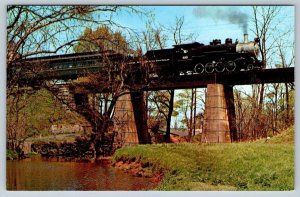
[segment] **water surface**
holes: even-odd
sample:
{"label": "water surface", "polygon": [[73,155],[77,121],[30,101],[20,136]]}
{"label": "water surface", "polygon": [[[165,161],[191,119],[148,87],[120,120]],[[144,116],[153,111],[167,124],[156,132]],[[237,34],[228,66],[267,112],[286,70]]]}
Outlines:
{"label": "water surface", "polygon": [[57,159],[35,158],[31,158],[18,161],[7,161],[7,190],[24,190],[28,191],[55,190],[98,190],[102,191],[115,190],[152,190],[156,185],[149,178],[139,177],[135,177],[122,171],[102,162],[86,162],[64,161],[60,161]]}

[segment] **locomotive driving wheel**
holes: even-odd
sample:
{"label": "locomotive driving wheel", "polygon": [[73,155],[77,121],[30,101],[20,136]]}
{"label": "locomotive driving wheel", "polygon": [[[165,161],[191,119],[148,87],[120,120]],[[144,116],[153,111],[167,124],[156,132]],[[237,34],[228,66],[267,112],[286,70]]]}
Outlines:
{"label": "locomotive driving wheel", "polygon": [[248,64],[247,66],[247,70],[250,71],[254,69],[254,68],[253,64]]}
{"label": "locomotive driving wheel", "polygon": [[205,69],[206,73],[213,73],[215,68],[214,69],[214,64],[212,62],[208,62],[205,66]]}
{"label": "locomotive driving wheel", "polygon": [[194,69],[195,73],[196,73],[200,74],[203,73],[204,69],[204,65],[201,63],[199,63],[195,65]]}
{"label": "locomotive driving wheel", "polygon": [[226,70],[230,72],[233,72],[236,68],[236,63],[235,62],[230,60],[230,61],[227,62],[226,66]]}
{"label": "locomotive driving wheel", "polygon": [[220,72],[224,72],[226,65],[224,62],[221,61],[217,63],[215,69],[216,71],[222,73]]}

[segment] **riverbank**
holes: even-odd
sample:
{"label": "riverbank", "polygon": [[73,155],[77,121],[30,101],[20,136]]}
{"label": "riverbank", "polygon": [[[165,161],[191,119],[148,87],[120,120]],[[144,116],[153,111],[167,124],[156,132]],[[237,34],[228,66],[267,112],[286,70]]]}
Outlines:
{"label": "riverbank", "polygon": [[129,174],[133,176],[139,177],[150,178],[151,183],[155,184],[158,187],[164,177],[165,169],[164,169],[157,165],[157,166],[149,162],[144,162],[140,159],[138,158],[134,158],[134,157],[130,159],[126,157],[122,157],[117,160],[112,159],[112,162],[113,160],[112,166],[123,171],[124,172]]}
{"label": "riverbank", "polygon": [[137,161],[141,164],[138,168],[143,168],[143,164],[146,164],[147,171],[153,174],[159,173],[164,176],[156,190],[253,190],[294,190],[294,148],[293,144],[244,143],[234,144],[196,144],[184,143],[182,144],[168,144],[146,145],[140,145],[132,147],[127,147],[117,150],[112,160],[116,165],[127,164],[122,167],[129,169],[136,165]]}
{"label": "riverbank", "polygon": [[117,150],[112,159],[113,162],[118,164],[127,171],[132,173],[131,166],[136,166],[136,163],[140,163],[142,168],[144,167],[154,175],[159,172],[161,181],[159,186],[155,189],[160,190],[242,190],[250,191],[253,190],[294,190],[294,136],[295,132],[294,127],[290,127],[279,134],[270,138],[258,140],[251,143],[213,144],[201,144],[191,143],[169,144],[142,145],[127,147]]}

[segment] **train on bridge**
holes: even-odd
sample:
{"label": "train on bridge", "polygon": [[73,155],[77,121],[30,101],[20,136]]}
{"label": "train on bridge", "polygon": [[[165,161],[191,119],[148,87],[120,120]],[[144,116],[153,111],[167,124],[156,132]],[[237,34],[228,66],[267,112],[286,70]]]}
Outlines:
{"label": "train on bridge", "polygon": [[238,71],[245,70],[262,69],[262,62],[258,60],[259,48],[259,38],[254,39],[254,41],[248,41],[248,35],[245,33],[243,42],[238,42],[237,40],[233,43],[231,38],[227,38],[222,45],[221,40],[217,39],[213,40],[208,46],[201,43],[196,42],[188,44],[184,44],[174,45],[174,48],[148,51],[145,55],[150,62],[155,63],[158,67],[159,71],[162,75],[196,73],[200,74],[205,73],[212,73],[217,72],[217,73]]}
{"label": "train on bridge", "polygon": [[111,50],[99,52],[78,53],[61,55],[23,59],[20,64],[24,63],[30,67],[37,65],[42,73],[47,73],[49,77],[57,77],[68,78],[72,76],[76,77],[83,74],[113,70],[107,65],[114,65],[114,69],[118,69],[118,64],[122,63],[128,64],[128,69],[135,68],[134,70],[141,68],[142,61],[148,66],[151,73],[156,74],[160,77],[171,77],[188,74],[199,74],[222,73],[245,70],[262,69],[262,62],[258,60],[259,48],[259,38],[254,39],[254,41],[248,41],[248,35],[245,33],[243,42],[235,41],[233,44],[232,39],[227,38],[224,44],[219,39],[215,39],[208,46],[197,42],[185,44],[174,45],[173,48],[157,50],[149,50],[141,57],[135,57],[131,55],[117,53]]}

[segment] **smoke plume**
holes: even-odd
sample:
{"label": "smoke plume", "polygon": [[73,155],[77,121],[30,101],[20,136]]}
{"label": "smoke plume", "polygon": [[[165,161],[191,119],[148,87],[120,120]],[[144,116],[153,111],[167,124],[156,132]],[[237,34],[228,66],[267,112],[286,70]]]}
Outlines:
{"label": "smoke plume", "polygon": [[231,23],[236,24],[240,27],[241,27],[244,33],[247,33],[248,27],[248,15],[239,10],[239,7],[235,6],[218,7],[216,6],[199,6],[193,10],[193,14],[198,17],[203,18],[210,18],[214,20],[215,20],[215,22],[221,21],[225,21]]}

